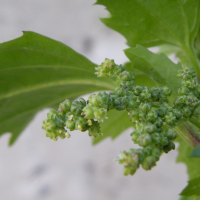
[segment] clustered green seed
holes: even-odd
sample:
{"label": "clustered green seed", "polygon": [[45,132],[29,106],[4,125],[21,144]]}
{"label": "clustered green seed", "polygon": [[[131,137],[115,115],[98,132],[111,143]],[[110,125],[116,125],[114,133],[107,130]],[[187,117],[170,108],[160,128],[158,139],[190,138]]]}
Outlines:
{"label": "clustered green seed", "polygon": [[71,137],[67,130],[74,131],[72,130],[88,131],[90,136],[97,136],[102,135],[100,128],[100,123],[107,118],[107,112],[111,109],[115,109],[119,111],[126,110],[134,127],[134,130],[131,134],[132,141],[142,147],[141,149],[130,149],[129,152],[124,151],[118,156],[119,163],[124,165],[124,175],[133,175],[140,165],[146,170],[150,170],[154,166],[159,159],[162,152],[168,153],[170,150],[175,149],[175,145],[173,142],[177,135],[176,131],[172,128],[191,117],[200,115],[200,85],[197,84],[195,71],[186,68],[182,70],[178,71],[178,77],[182,79],[182,86],[178,91],[178,97],[171,106],[168,102],[168,98],[172,92],[170,88],[166,86],[162,87],[148,87],[134,84],[135,75],[124,66],[115,64],[113,60],[106,59],[102,64],[95,68],[98,77],[116,78],[117,85],[115,91],[110,93],[104,92],[90,95],[90,96],[87,102],[82,98],[73,102],[69,100],[66,100],[59,105],[58,111],[51,110],[48,114],[46,119],[43,123],[43,127],[46,131],[46,136],[54,140],[59,138]]}

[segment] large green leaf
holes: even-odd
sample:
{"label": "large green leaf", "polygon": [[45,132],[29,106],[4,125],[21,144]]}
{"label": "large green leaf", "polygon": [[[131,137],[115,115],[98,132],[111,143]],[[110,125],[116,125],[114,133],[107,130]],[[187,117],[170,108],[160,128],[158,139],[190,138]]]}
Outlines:
{"label": "large green leaf", "polygon": [[189,47],[194,39],[199,25],[200,9],[200,1],[198,0],[155,0],[108,0],[97,0],[96,4],[100,4],[106,6],[106,8],[110,13],[112,17],[101,19],[104,24],[113,29],[117,31],[126,37],[128,45],[134,47],[137,43],[147,47],[155,46],[163,44],[172,44],[178,46],[183,46],[187,45]]}
{"label": "large green leaf", "polygon": [[24,32],[23,36],[14,40],[0,44],[0,127],[0,136],[6,132],[10,132],[12,136],[9,143],[12,144],[21,132],[34,116],[36,112],[46,107],[51,107],[57,103],[58,104],[66,98],[74,99],[81,95],[99,90],[111,90],[114,88],[114,84],[112,80],[95,77],[94,70],[95,65],[87,59],[62,43],[53,40],[38,34],[31,32]]}
{"label": "large green leaf", "polygon": [[178,89],[181,85],[181,81],[177,78],[177,71],[181,69],[181,65],[179,63],[177,64],[173,63],[168,57],[163,54],[155,54],[151,52],[147,49],[140,45],[138,45],[134,48],[130,48],[125,50],[126,55],[132,63],[134,68],[135,68],[141,71],[146,74],[153,80],[160,85],[166,85],[171,88],[174,93],[175,96],[176,94]]}
{"label": "large green leaf", "polygon": [[177,48],[173,48],[176,54],[178,48],[178,54],[179,58],[187,62],[187,66],[195,68],[198,76],[200,79],[200,63],[197,58],[194,52],[194,40],[196,36],[200,22],[200,0],[139,0],[108,0],[97,0],[96,4],[100,4],[106,6],[106,8],[110,13],[112,17],[101,19],[104,24],[122,34],[127,40],[127,44],[131,47],[135,47],[136,43],[142,45],[145,47],[149,47],[163,45],[167,44],[172,46],[176,46]]}
{"label": "large green leaf", "polygon": [[182,191],[180,195],[185,196],[199,196],[200,194],[200,177],[196,178],[192,180],[188,181],[188,184],[186,188]]}

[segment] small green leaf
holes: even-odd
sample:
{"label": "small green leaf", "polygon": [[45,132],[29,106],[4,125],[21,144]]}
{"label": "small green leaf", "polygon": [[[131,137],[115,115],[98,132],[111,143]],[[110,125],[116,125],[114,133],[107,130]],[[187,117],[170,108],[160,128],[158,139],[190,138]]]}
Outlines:
{"label": "small green leaf", "polygon": [[173,63],[166,55],[162,54],[154,54],[144,47],[140,45],[138,45],[134,48],[130,48],[125,50],[125,53],[132,63],[134,67],[135,68],[141,71],[146,74],[153,80],[162,86],[166,85],[171,88],[174,93],[175,96],[176,94],[178,89],[181,85],[181,81],[177,78],[177,71],[181,69],[181,65],[179,63],[177,64]]}
{"label": "small green leaf", "polygon": [[200,145],[199,145],[197,146],[196,146],[193,150],[190,155],[190,157],[200,157]]}
{"label": "small green leaf", "polygon": [[128,128],[132,126],[131,121],[130,123],[129,117],[127,111],[122,111],[110,110],[108,113],[108,119],[104,120],[104,121],[101,125],[101,130],[103,134],[103,136],[99,136],[99,137],[93,139],[93,144],[97,144],[98,143],[104,139],[108,137],[112,138],[110,139],[114,139],[118,136],[124,131]]}
{"label": "small green leaf", "polygon": [[95,74],[95,65],[87,59],[62,43],[53,40],[41,35],[31,32],[24,32],[23,36],[14,40],[0,44],[0,127],[0,135],[8,132],[12,133],[10,144],[14,142],[21,132],[39,110],[59,103],[67,98],[74,99],[81,95],[100,90],[111,90],[114,88],[114,84],[112,80],[101,78],[97,78]]}
{"label": "small green leaf", "polygon": [[200,194],[200,177],[199,177],[197,178],[196,178],[192,180],[188,181],[188,184],[181,193],[180,195],[185,196],[199,196]]}

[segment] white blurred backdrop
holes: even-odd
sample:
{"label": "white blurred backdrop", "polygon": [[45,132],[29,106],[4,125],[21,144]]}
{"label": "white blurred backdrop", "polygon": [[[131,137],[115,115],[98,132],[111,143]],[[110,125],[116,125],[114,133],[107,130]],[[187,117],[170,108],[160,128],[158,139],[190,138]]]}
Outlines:
{"label": "white blurred backdrop", "polygon": [[[62,200],[133,200],[144,200],[148,199],[157,200],[174,200],[178,199],[178,193],[185,187],[187,179],[186,168],[183,164],[176,164],[177,151],[173,151],[168,154],[163,155],[155,168],[147,172],[140,168],[134,176],[123,177],[123,167],[113,160],[121,151],[136,147],[131,141],[130,135],[131,131],[130,129],[125,132],[113,141],[107,139],[95,146],[92,146],[90,137],[86,133],[78,132],[73,132],[71,138],[54,142],[45,136],[45,131],[41,129],[42,123],[49,109],[45,109],[37,114],[34,119],[24,131],[16,142],[12,147],[8,147],[9,134],[3,135],[0,139],[0,200],[53,200],[57,199]],[[88,58],[95,63],[99,64],[107,57],[115,60],[117,64],[126,62],[127,60],[122,50],[127,47],[125,38],[119,34],[109,29],[100,22],[99,18],[108,16],[109,15],[103,6],[95,5],[94,7],[95,0],[0,0],[0,43],[13,39],[22,35],[22,31],[33,31],[62,42]]]}

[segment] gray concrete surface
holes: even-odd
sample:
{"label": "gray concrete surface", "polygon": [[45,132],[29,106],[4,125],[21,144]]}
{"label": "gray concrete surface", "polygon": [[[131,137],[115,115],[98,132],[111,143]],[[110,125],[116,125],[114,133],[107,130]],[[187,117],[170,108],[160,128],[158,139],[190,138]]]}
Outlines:
{"label": "gray concrete surface", "polygon": [[[62,140],[54,142],[45,137],[45,133],[41,128],[42,121],[46,118],[47,108],[37,114],[34,119],[24,131],[15,144],[11,147],[7,146],[9,134],[3,135],[0,139],[0,200],[78,200],[147,200],[173,200],[178,199],[178,194],[185,185],[187,180],[186,169],[184,165],[175,163],[177,151],[174,151],[162,156],[157,166],[148,172],[141,169],[133,176],[123,177],[123,167],[112,161],[121,151],[136,147],[132,142],[129,135],[132,130],[128,130],[114,141],[108,139],[95,146],[91,146],[91,140],[86,133],[75,132],[70,139]],[[122,36],[106,27],[100,22],[99,17],[106,17],[108,13],[103,6],[93,6],[94,0],[0,0],[0,42],[4,42],[15,38],[21,36],[21,31],[25,30],[34,31],[60,41],[66,44],[87,57],[95,63],[101,63],[105,57],[112,58],[118,63],[122,63],[128,60],[121,50],[126,49],[125,40]]]}

